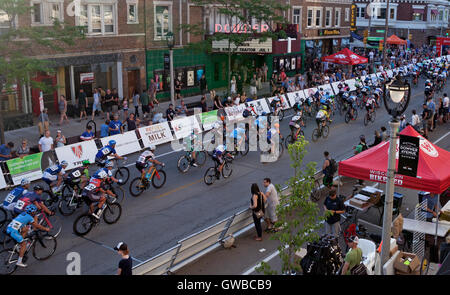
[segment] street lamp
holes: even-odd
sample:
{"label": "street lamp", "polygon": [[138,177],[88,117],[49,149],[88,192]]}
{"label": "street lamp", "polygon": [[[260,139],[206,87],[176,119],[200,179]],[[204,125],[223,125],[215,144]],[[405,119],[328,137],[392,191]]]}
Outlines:
{"label": "street lamp", "polygon": [[394,188],[395,172],[396,160],[397,134],[400,123],[397,119],[400,115],[404,113],[409,103],[411,97],[410,84],[404,80],[402,76],[399,73],[391,82],[384,85],[383,99],[387,112],[392,116],[392,120],[389,122],[390,128],[390,142],[388,160],[388,165],[384,211],[383,221],[382,242],[380,265],[380,271],[383,272],[383,265],[389,260],[391,231]]}
{"label": "street lamp", "polygon": [[171,102],[175,107],[174,90],[174,79],[173,60],[173,48],[175,44],[175,38],[173,33],[169,31],[166,35],[166,39],[167,45],[169,49],[170,55],[170,94]]}

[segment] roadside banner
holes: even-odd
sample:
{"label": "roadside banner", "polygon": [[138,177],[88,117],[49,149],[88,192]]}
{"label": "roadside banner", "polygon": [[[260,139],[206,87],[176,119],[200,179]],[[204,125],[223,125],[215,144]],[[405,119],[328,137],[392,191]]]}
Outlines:
{"label": "roadside banner", "polygon": [[339,81],[337,82],[333,82],[331,85],[332,88],[336,96],[339,92],[339,90],[338,86],[341,82]]}
{"label": "roadside banner", "polygon": [[31,181],[43,178],[42,177],[42,171],[41,164],[43,153],[42,152],[34,154],[26,156],[22,158],[17,158],[6,161],[14,186],[20,184],[23,178],[27,178]]}
{"label": "roadside banner", "polygon": [[212,130],[211,129],[215,126],[213,125],[217,122],[221,123],[221,121],[219,117],[218,116],[218,110],[214,110],[212,111],[211,111],[199,114],[202,126],[204,131]]}
{"label": "roadside banner", "polygon": [[316,88],[308,88],[310,89],[306,89],[304,90],[305,98],[309,98],[308,97],[310,98],[314,96],[314,94],[319,90]]}
{"label": "roadside banner", "polygon": [[356,80],[354,79],[349,79],[351,80],[346,80],[345,83],[347,83],[350,89],[350,91],[355,91],[356,89],[356,85],[355,87]]}
{"label": "roadside banner", "polygon": [[142,149],[139,143],[135,130],[127,132],[126,132],[122,134],[119,134],[103,138],[101,138],[101,143],[102,141],[103,146],[106,146],[110,140],[114,140],[117,142],[115,148],[117,154],[121,156],[130,154],[141,150]]}
{"label": "roadside banner", "polygon": [[294,106],[296,103],[300,103],[301,106],[305,100],[306,100],[305,95],[303,90],[299,90],[301,91],[292,92],[287,94],[287,96],[289,100],[291,106]]}
{"label": "roadside banner", "polygon": [[0,167],[0,189],[2,189],[6,187],[7,186],[3,171],[2,170],[1,165]]}
{"label": "roadside banner", "polygon": [[173,140],[173,136],[169,126],[168,122],[162,122],[162,123],[146,126],[138,129],[145,147],[149,147],[151,145],[157,145],[165,143]]}
{"label": "roadside banner", "polygon": [[[258,100],[257,100],[246,102],[247,107],[248,106],[252,106],[257,114],[258,115],[262,115],[263,112],[266,112],[268,115],[271,111],[265,99],[260,99]],[[286,98],[283,97],[283,98],[286,103]],[[269,97],[269,99],[269,104],[271,101]],[[287,108],[289,108],[289,105],[287,105]],[[273,99],[275,97],[272,97],[272,101]]]}
{"label": "roadside banner", "polygon": [[331,94],[329,95],[334,95],[338,93],[334,93],[333,88],[332,89],[331,84],[325,84],[323,85],[322,85],[318,87],[319,89],[322,88],[325,94],[327,91]]}
{"label": "roadside banner", "polygon": [[198,129],[199,132],[201,132],[201,128],[194,114],[193,116],[183,117],[170,121],[171,126],[175,134],[176,139],[182,139],[191,135],[193,130],[194,129]]}
{"label": "roadside banner", "polygon": [[68,163],[66,170],[70,170],[82,166],[82,162],[88,159],[90,163],[94,163],[97,152],[97,147],[94,140],[85,141],[65,146],[59,147],[55,149],[56,154],[59,162],[65,159]]}
{"label": "roadside banner", "polygon": [[246,106],[245,104],[241,104],[239,105],[225,108],[225,111],[227,115],[227,120],[232,121],[242,120],[243,118],[243,112],[246,108]]}

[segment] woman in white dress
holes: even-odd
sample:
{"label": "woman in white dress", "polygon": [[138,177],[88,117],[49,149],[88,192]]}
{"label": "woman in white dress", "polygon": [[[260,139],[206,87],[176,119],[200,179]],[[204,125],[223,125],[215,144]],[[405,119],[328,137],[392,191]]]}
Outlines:
{"label": "woman in white dress", "polygon": [[235,76],[232,76],[231,85],[231,92],[232,96],[234,94],[236,94],[236,81]]}

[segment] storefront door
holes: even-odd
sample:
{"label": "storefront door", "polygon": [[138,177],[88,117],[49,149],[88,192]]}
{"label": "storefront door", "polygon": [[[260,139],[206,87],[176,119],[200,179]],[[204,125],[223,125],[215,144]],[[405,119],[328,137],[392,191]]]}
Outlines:
{"label": "storefront door", "polygon": [[132,98],[134,92],[136,89],[139,93],[141,91],[140,78],[140,70],[130,70],[132,71],[127,71],[128,83],[128,99]]}

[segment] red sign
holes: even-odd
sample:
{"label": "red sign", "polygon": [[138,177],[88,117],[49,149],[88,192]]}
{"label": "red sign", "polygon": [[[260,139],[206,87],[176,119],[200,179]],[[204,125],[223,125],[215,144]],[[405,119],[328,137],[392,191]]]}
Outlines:
{"label": "red sign", "polygon": [[72,147],[71,148],[74,154],[77,158],[81,158],[81,157],[83,154],[83,150],[81,145]]}
{"label": "red sign", "polygon": [[437,55],[439,58],[442,54],[442,47],[445,46],[450,46],[450,38],[438,37],[436,39],[436,47]]}

